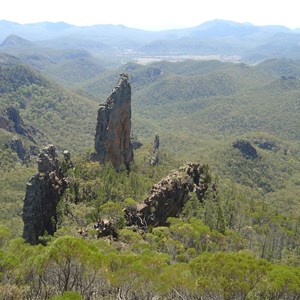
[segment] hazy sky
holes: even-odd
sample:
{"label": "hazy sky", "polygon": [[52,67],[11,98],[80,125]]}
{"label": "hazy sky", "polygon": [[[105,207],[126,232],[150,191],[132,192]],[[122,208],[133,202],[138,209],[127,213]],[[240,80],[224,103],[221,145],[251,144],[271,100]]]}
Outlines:
{"label": "hazy sky", "polygon": [[196,26],[208,20],[220,19],[231,20],[239,22],[248,22],[258,25],[284,25],[291,28],[300,28],[299,5],[299,1],[295,0],[178,0],[85,0],[5,0],[1,3],[0,14],[0,20],[4,19],[21,23],[30,23],[44,21],[49,21],[53,22],[62,21],[72,24],[77,25],[110,24],[121,24],[130,27],[153,30],[160,29],[178,28]]}

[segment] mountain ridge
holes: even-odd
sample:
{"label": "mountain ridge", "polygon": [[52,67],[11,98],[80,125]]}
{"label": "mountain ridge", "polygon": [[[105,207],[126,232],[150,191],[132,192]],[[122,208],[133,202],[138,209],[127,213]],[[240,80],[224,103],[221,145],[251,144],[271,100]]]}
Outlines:
{"label": "mountain ridge", "polygon": [[[241,23],[217,19],[217,20],[208,21],[196,26],[182,29],[174,29],[155,31],[145,30],[118,25],[106,24],[99,24],[88,26],[76,26],[61,22],[56,23],[48,22],[33,23],[24,25],[7,21],[0,21],[0,41],[13,34],[21,37],[44,47],[65,49],[70,48],[83,48],[96,55],[103,55],[103,48],[105,53],[130,59],[136,56],[151,55],[181,55],[186,54],[209,55],[217,54],[224,55],[236,55],[247,58],[247,51],[258,55],[261,47],[268,41],[272,44],[277,43],[281,43],[281,38],[276,36],[278,34],[287,34],[282,46],[281,55],[295,55],[296,49],[292,49],[293,53],[289,53],[289,49],[291,44],[297,45],[299,31],[290,29],[284,26],[276,25],[259,26],[248,23]],[[258,60],[272,57],[273,53],[267,53]],[[256,57],[252,53],[251,58]]]}

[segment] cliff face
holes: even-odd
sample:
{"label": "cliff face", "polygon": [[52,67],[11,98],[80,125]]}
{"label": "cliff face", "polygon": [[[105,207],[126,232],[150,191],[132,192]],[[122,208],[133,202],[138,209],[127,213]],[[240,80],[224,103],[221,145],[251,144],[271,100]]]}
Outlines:
{"label": "cliff face", "polygon": [[62,194],[66,188],[67,185],[62,172],[59,161],[56,157],[55,148],[52,144],[43,150],[38,159],[38,172],[28,181],[26,188],[26,194],[24,199],[23,214],[24,227],[23,236],[26,242],[33,244],[37,244],[39,241],[38,237],[42,235],[46,232],[52,236],[56,230],[57,218],[56,207]]}
{"label": "cliff face", "polygon": [[257,151],[256,150],[249,141],[245,140],[237,140],[237,141],[233,143],[233,147],[239,150],[244,157],[248,159],[257,159],[258,157]]}
{"label": "cliff face", "polygon": [[211,180],[207,167],[198,163],[188,163],[186,166],[182,167],[177,171],[173,172],[152,187],[150,196],[140,203],[135,207],[127,207],[125,210],[125,218],[126,216],[128,226],[135,225],[139,227],[145,228],[150,225],[153,226],[165,226],[168,218],[171,217],[177,217],[181,212],[189,196],[190,192],[194,191],[198,197],[199,201],[203,201],[203,198],[210,184]]}
{"label": "cliff face", "polygon": [[34,134],[34,128],[32,127],[30,128],[25,126],[21,117],[18,110],[16,108],[12,107],[8,107],[4,112],[0,113],[0,128],[10,132],[14,132],[28,138],[31,141],[35,143],[34,139],[32,135]]}
{"label": "cliff face", "polygon": [[133,150],[130,139],[131,125],[131,88],[127,74],[121,74],[118,84],[112,92],[105,103],[100,105],[98,112],[95,140],[95,151],[93,159],[100,161],[102,163],[107,162],[111,162],[117,171],[124,164],[127,169],[129,169],[130,163],[133,159]]}

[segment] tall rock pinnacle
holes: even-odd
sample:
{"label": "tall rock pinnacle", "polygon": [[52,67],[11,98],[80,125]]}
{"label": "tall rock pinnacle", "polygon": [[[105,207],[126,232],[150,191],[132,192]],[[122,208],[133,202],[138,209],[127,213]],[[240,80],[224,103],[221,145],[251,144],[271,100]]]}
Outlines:
{"label": "tall rock pinnacle", "polygon": [[95,152],[93,158],[103,163],[106,162],[111,162],[116,170],[119,170],[123,164],[128,170],[133,159],[133,148],[131,144],[130,134],[131,132],[131,88],[127,74],[120,74],[120,78],[117,86],[115,87],[105,103],[100,105],[98,112],[95,140]]}
{"label": "tall rock pinnacle", "polygon": [[56,156],[54,145],[50,145],[45,148],[39,156],[38,161],[38,172],[31,178],[26,187],[26,194],[24,200],[23,213],[24,229],[23,236],[26,242],[33,244],[37,244],[39,241],[39,236],[42,236],[46,232],[52,236],[56,230],[57,216],[56,208],[61,196],[66,188],[67,184],[62,172],[59,161]]}

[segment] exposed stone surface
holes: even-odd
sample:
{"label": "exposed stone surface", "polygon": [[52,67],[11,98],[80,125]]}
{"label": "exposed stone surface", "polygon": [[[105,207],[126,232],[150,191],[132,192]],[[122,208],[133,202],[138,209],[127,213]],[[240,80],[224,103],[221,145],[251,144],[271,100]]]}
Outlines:
{"label": "exposed stone surface", "polygon": [[131,138],[131,144],[134,150],[141,148],[143,145],[143,143],[142,143],[138,140],[134,138]]}
{"label": "exposed stone surface", "polygon": [[95,140],[95,152],[92,158],[101,162],[102,163],[111,162],[117,171],[123,164],[129,170],[130,163],[133,159],[133,149],[130,138],[131,126],[131,88],[127,74],[120,74],[120,78],[117,86],[115,87],[105,103],[100,105],[98,112]]}
{"label": "exposed stone surface", "polygon": [[155,137],[153,143],[152,151],[151,155],[149,159],[149,164],[154,166],[158,164],[159,160],[159,148],[160,142],[158,134],[156,132]]}
{"label": "exposed stone surface", "polygon": [[34,132],[34,128],[27,128],[24,124],[19,112],[16,108],[12,107],[8,107],[4,113],[0,114],[0,128],[10,132],[14,132],[18,134],[22,135],[28,138],[30,141],[35,142],[33,137],[32,136]]}
{"label": "exposed stone surface", "polygon": [[117,230],[116,229],[115,224],[112,220],[104,219],[103,220],[99,220],[99,222],[92,227],[97,230],[97,238],[107,237],[108,236],[112,236],[113,238],[117,238],[118,236]]}
{"label": "exposed stone surface", "polygon": [[128,226],[135,225],[141,228],[146,228],[149,226],[162,226],[166,225],[167,219],[170,217],[175,217],[179,215],[189,197],[189,193],[195,191],[199,201],[203,201],[203,198],[210,184],[211,180],[207,166],[196,163],[190,163],[176,171],[173,172],[152,187],[150,196],[136,206],[130,206],[125,209],[125,216]]}
{"label": "exposed stone surface", "polygon": [[52,236],[56,230],[57,218],[56,208],[60,198],[66,188],[67,184],[62,172],[59,161],[56,156],[54,145],[50,145],[45,148],[39,156],[38,161],[38,172],[28,181],[26,188],[26,194],[24,199],[23,214],[24,227],[23,236],[26,242],[33,244],[37,244],[39,241],[39,236],[43,235],[46,232]]}
{"label": "exposed stone surface", "polygon": [[74,165],[71,159],[71,154],[68,150],[64,150],[63,154],[64,158],[64,163],[67,170],[71,168],[74,168]]}
{"label": "exposed stone surface", "polygon": [[31,145],[29,148],[25,146],[21,138],[15,137],[13,137],[9,142],[4,145],[8,148],[9,148],[16,153],[19,159],[24,163],[29,161],[32,157],[36,157],[37,156],[39,151],[37,146]]}
{"label": "exposed stone surface", "polygon": [[237,140],[237,141],[233,143],[233,147],[239,150],[245,158],[251,159],[255,159],[258,158],[258,155],[256,150],[249,141],[245,140]]}
{"label": "exposed stone surface", "polygon": [[266,139],[261,138],[259,139],[254,140],[254,144],[255,144],[260,148],[264,150],[276,151],[280,149],[279,148],[278,146],[274,141]]}
{"label": "exposed stone surface", "polygon": [[21,139],[16,138],[12,138],[8,144],[6,145],[15,152],[16,152],[19,158],[22,162],[25,162],[28,158],[28,154],[25,148]]}

